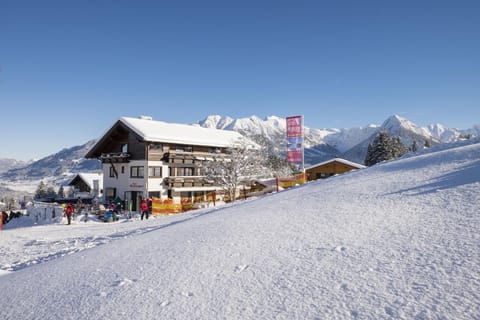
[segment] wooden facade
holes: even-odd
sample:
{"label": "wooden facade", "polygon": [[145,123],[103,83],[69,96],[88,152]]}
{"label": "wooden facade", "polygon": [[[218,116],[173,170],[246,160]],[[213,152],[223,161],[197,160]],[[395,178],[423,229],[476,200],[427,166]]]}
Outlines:
{"label": "wooden facade", "polygon": [[311,166],[305,169],[307,176],[307,180],[309,181],[326,178],[330,177],[337,174],[341,174],[353,170],[357,169],[366,168],[363,165],[339,158],[335,158],[330,160]]}

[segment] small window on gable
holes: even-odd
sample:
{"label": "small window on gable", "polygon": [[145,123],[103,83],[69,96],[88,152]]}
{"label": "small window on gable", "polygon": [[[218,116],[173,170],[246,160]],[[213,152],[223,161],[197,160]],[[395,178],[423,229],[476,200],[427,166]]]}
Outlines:
{"label": "small window on gable", "polygon": [[123,146],[122,144],[121,151],[123,153],[127,153],[128,151],[128,144],[124,144]]}

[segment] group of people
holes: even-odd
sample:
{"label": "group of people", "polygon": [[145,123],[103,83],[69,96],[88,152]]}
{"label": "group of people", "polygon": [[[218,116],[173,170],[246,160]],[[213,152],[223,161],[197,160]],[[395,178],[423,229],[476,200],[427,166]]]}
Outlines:
{"label": "group of people", "polygon": [[[142,199],[140,205],[141,216],[141,220],[145,219],[144,218],[144,216],[147,220],[149,217],[150,212],[151,208],[151,200],[149,199]],[[65,216],[67,217],[67,224],[70,225],[73,216],[75,211],[75,206],[71,203],[67,203],[64,209]],[[120,206],[121,205],[116,206],[112,203],[109,209],[116,215],[118,214],[118,210]]]}

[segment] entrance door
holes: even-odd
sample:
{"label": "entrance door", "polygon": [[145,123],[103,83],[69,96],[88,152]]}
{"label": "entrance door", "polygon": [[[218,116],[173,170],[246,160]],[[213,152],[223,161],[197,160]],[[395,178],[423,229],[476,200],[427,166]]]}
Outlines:
{"label": "entrance door", "polygon": [[131,211],[135,211],[139,212],[140,210],[140,205],[141,201],[143,198],[143,192],[139,191],[129,191],[125,192],[125,198],[128,203],[129,207]]}

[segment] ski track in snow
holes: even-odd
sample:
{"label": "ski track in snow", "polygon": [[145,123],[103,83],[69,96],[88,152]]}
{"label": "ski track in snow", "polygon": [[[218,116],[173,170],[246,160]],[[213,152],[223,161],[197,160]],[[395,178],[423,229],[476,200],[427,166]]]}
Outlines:
{"label": "ski track in snow", "polygon": [[[101,245],[109,243],[112,241],[135,236],[163,228],[186,219],[191,219],[191,215],[180,215],[175,217],[171,216],[166,219],[155,221],[158,223],[138,225],[139,219],[129,220],[125,220],[120,223],[84,223],[80,217],[70,225],[66,225],[63,221],[55,226],[58,230],[52,230],[52,226],[37,226],[28,228],[29,237],[17,236],[17,233],[23,233],[23,228],[8,229],[0,233],[0,238],[2,242],[2,246],[0,246],[0,269],[6,271],[17,271],[29,266],[61,257]],[[32,240],[30,235],[36,235],[38,238]],[[98,235],[100,229],[102,236]],[[151,222],[156,219],[150,219]]]}

